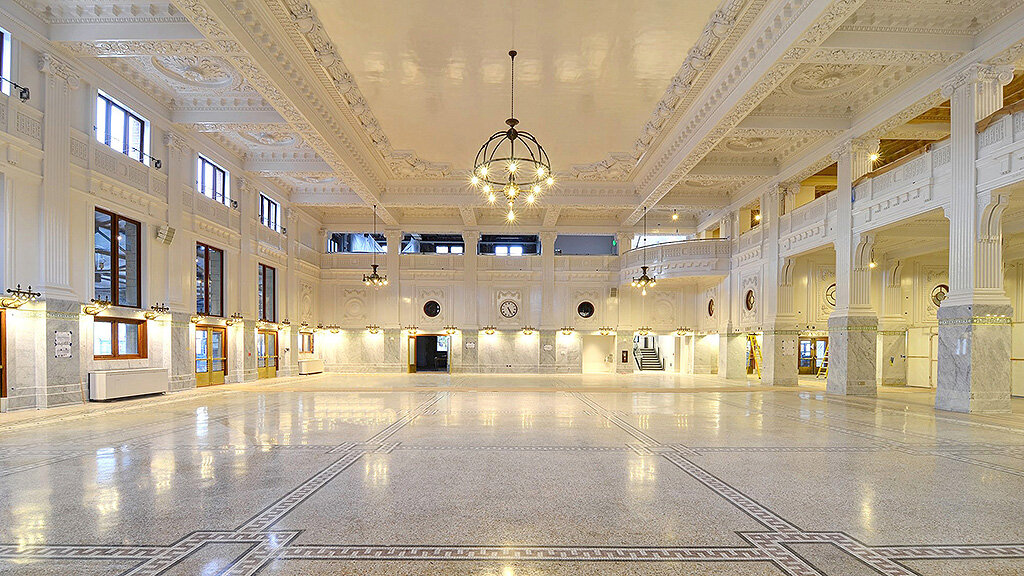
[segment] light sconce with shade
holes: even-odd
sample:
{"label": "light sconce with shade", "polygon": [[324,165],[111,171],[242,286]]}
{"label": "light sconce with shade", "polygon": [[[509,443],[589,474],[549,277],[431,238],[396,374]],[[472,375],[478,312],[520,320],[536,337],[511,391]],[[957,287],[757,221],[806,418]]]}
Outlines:
{"label": "light sconce with shade", "polygon": [[371,334],[375,335],[379,333],[380,333],[381,329],[378,325],[368,325],[366,328],[368,333]]}
{"label": "light sconce with shade", "polygon": [[600,335],[605,336],[613,334],[616,331],[611,327],[601,327],[598,331]]}
{"label": "light sconce with shade", "polygon": [[564,327],[560,330],[562,335],[569,336],[573,334],[574,332],[574,328],[570,327]]}
{"label": "light sconce with shade", "polygon": [[36,300],[41,294],[37,292],[32,291],[31,286],[23,291],[19,283],[15,289],[7,289],[6,291],[9,296],[0,297],[0,308],[14,309],[18,308],[27,302]]}
{"label": "light sconce with shade", "polygon": [[493,335],[496,331],[496,327],[492,326],[486,326],[482,328],[484,329],[482,330],[486,333],[484,334]]}
{"label": "light sconce with shade", "polygon": [[236,312],[229,317],[224,323],[228,326],[232,326],[238,323],[243,321],[243,316],[240,312]]}
{"label": "light sconce with shade", "polygon": [[89,304],[85,305],[83,310],[85,314],[95,316],[100,314],[109,309],[113,304],[109,301],[97,299],[92,299]]}
{"label": "light sconce with shade", "polygon": [[291,323],[289,319],[287,318],[286,318],[279,323],[282,326],[290,326]]}
{"label": "light sconce with shade", "polygon": [[638,335],[645,336],[651,334],[652,330],[649,326],[645,326],[638,328],[636,332]]}
{"label": "light sconce with shade", "polygon": [[164,314],[168,313],[170,309],[164,304],[156,303],[149,310],[144,312],[144,317],[148,320],[152,320]]}
{"label": "light sconce with shade", "polygon": [[192,314],[194,315],[191,315],[189,320],[191,324],[197,324],[202,321],[203,317],[203,316],[196,314]]}
{"label": "light sconce with shade", "polygon": [[527,326],[522,328],[522,333],[527,336],[532,335],[534,331],[534,327]]}
{"label": "light sconce with shade", "polygon": [[443,330],[447,335],[451,336],[457,333],[458,332],[458,328],[454,326],[450,325],[449,326],[445,326]]}
{"label": "light sconce with shade", "polygon": [[308,333],[312,331],[309,327],[309,323],[305,321],[302,321],[299,328],[300,333]]}

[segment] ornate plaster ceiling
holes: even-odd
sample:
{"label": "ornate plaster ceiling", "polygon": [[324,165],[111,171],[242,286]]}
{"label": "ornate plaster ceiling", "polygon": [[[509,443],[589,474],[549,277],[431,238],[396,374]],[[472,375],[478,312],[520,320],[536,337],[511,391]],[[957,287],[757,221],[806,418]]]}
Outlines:
{"label": "ornate plaster ceiling", "polygon": [[394,148],[413,150],[419,157],[468,169],[482,140],[502,127],[508,115],[509,72],[507,50],[517,48],[516,116],[522,120],[521,128],[534,133],[546,147],[557,169],[567,170],[572,164],[597,161],[614,151],[627,150],[700,34],[718,2],[714,0],[650,1],[599,0],[582,4],[523,0],[515,3],[488,0],[470,5],[452,0],[412,1],[311,0],[312,7]]}

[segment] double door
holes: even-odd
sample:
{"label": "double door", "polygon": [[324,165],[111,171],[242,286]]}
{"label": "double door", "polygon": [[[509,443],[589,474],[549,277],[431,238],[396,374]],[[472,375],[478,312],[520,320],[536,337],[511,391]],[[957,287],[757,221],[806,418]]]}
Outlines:
{"label": "double door", "polygon": [[277,331],[269,330],[259,330],[257,333],[257,366],[258,378],[272,378],[276,377],[278,361],[278,352]]}
{"label": "double door", "polygon": [[828,337],[799,337],[799,344],[798,373],[805,374],[816,375],[824,362],[827,353],[828,341]]}
{"label": "double door", "polygon": [[214,326],[196,326],[196,357],[195,366],[197,386],[205,386],[223,384],[227,373],[226,334],[226,328]]}

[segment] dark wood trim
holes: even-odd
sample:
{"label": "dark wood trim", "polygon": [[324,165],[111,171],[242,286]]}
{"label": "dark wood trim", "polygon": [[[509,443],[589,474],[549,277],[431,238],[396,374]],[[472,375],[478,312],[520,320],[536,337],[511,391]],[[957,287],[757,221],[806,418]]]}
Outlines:
{"label": "dark wood trim", "polygon": [[[143,239],[142,226],[140,222],[99,207],[94,207],[95,211],[111,217],[111,233],[110,242],[111,274],[110,283],[111,304],[115,306],[142,309],[142,291],[141,287]],[[135,283],[137,294],[137,304],[133,306],[121,303],[118,281],[119,277],[119,264],[117,236],[119,235],[119,225],[121,221],[134,224],[137,229],[137,241],[136,254],[137,258]],[[96,225],[94,214],[93,233],[95,234]],[[96,247],[94,242],[93,251],[95,256]]]}
{"label": "dark wood trim", "polygon": [[[225,261],[224,250],[219,249],[207,244],[197,241],[196,246],[201,246],[205,249],[203,266],[204,270],[204,300],[206,307],[205,311],[198,311],[196,312],[205,316],[224,318],[224,267]],[[210,277],[211,263],[210,250],[220,252],[220,268],[219,281],[220,285],[219,298],[219,314],[214,314],[210,312]]]}
{"label": "dark wood trim", "polygon": [[[96,355],[94,349],[94,360],[102,360],[141,359],[148,358],[148,342],[147,327],[148,323],[145,319],[125,318],[109,318],[105,317],[101,318],[94,318],[94,325],[97,323],[107,323],[111,324],[111,346],[112,354],[108,355]],[[119,324],[133,324],[138,326],[138,354],[120,354],[118,350],[118,332],[117,328]],[[95,334],[94,336],[94,347],[95,345]]]}
{"label": "dark wood trim", "polygon": [[[263,299],[260,305],[261,311],[259,320],[270,322],[276,322],[277,311],[276,292],[276,268],[259,262],[259,275],[258,282],[262,277],[262,289]],[[268,270],[272,272],[274,278],[272,290],[268,290],[267,281],[268,276],[267,273]],[[273,315],[268,318],[267,311],[268,298],[274,305]]]}

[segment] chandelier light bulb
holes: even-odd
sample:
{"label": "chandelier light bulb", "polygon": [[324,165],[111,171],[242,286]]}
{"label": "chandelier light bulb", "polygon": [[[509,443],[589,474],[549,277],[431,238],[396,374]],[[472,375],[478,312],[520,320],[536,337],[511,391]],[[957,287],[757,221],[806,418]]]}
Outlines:
{"label": "chandelier light bulb", "polygon": [[514,162],[509,162],[507,169],[510,174],[514,174],[517,170],[518,169],[518,165]]}
{"label": "chandelier light bulb", "polygon": [[515,215],[513,210],[509,210],[508,214],[507,215],[507,219],[510,223],[511,222],[515,220]]}
{"label": "chandelier light bulb", "polygon": [[544,176],[546,171],[545,170],[543,166],[537,168],[537,175],[538,177],[542,177]]}
{"label": "chandelier light bulb", "polygon": [[480,177],[484,177],[488,174],[488,170],[487,166],[482,166],[478,169],[478,173]]}
{"label": "chandelier light bulb", "polygon": [[488,201],[493,204],[496,200],[496,196],[493,193],[488,195]]}
{"label": "chandelier light bulb", "polygon": [[480,185],[479,184],[480,181],[478,177],[474,175],[471,179],[471,184],[474,186]]}
{"label": "chandelier light bulb", "polygon": [[490,193],[491,191],[491,187],[489,184],[485,184],[482,189],[484,193]]}
{"label": "chandelier light bulb", "polygon": [[529,194],[526,199],[527,203],[529,204],[533,204],[535,201],[535,195],[533,194]]}
{"label": "chandelier light bulb", "polygon": [[540,186],[538,185],[534,185],[532,189],[532,191],[535,195],[539,195],[542,191]]}
{"label": "chandelier light bulb", "polygon": [[554,178],[549,176],[546,181],[547,186],[553,186],[554,182]]}

